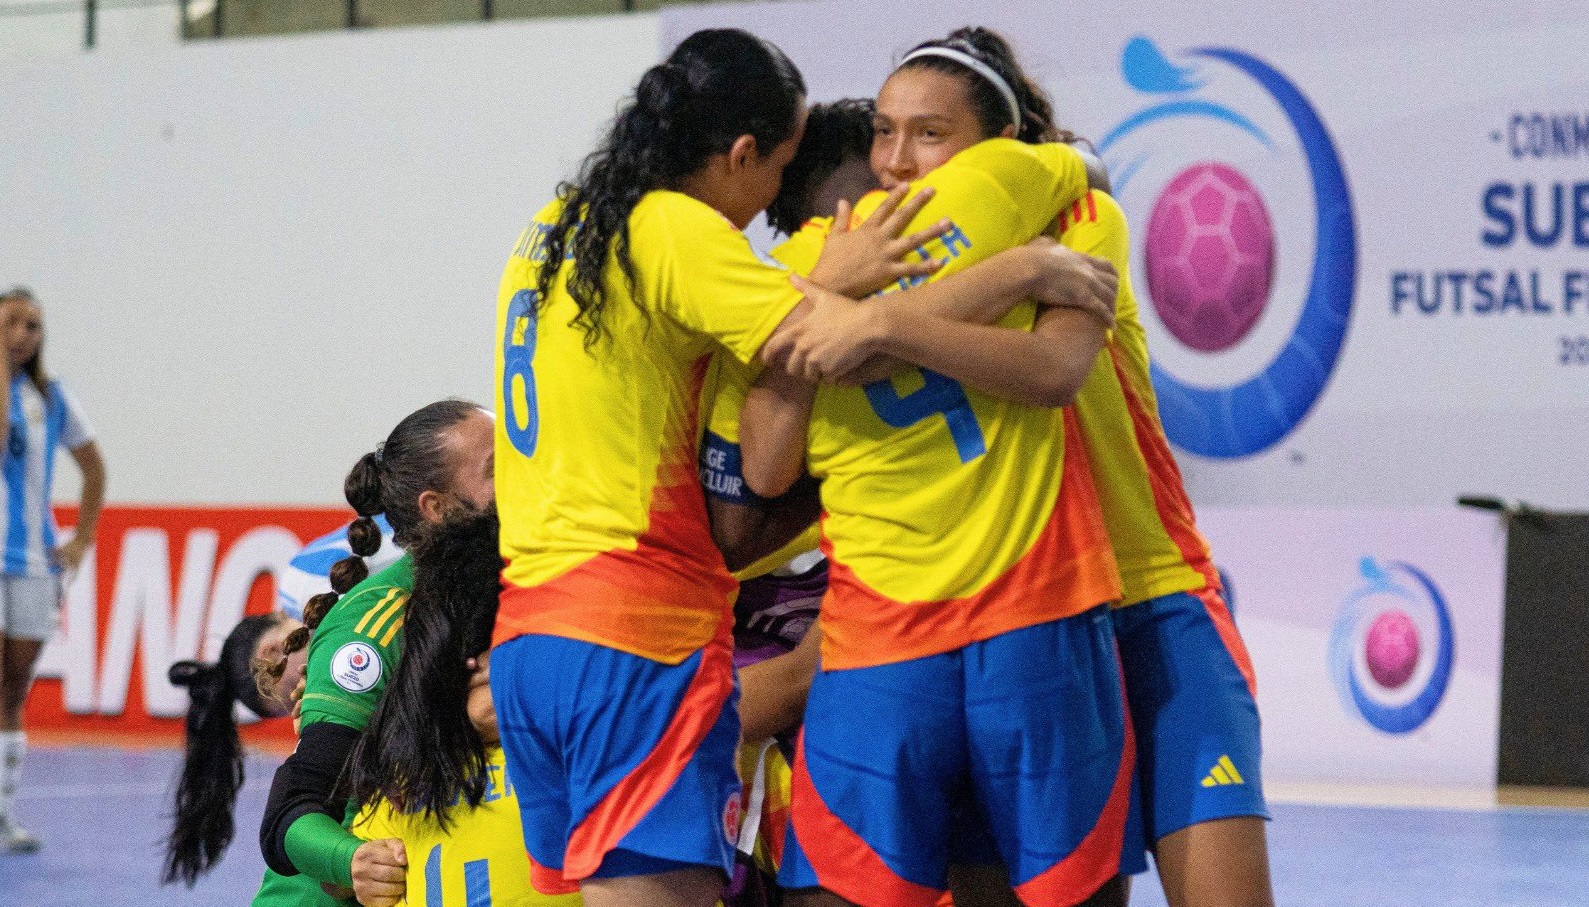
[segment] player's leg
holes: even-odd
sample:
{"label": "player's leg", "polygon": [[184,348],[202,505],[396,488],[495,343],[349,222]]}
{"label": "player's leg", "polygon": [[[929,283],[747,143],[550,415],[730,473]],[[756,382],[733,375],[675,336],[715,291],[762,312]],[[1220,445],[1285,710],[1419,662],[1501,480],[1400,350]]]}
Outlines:
{"label": "player's leg", "polygon": [[506,642],[494,650],[491,683],[510,774],[516,781],[533,885],[547,895],[582,889],[586,904],[599,907],[663,904],[679,907],[710,907],[717,902],[733,863],[739,789],[733,754],[739,736],[730,648],[726,640],[716,640],[678,665],[666,665],[597,645],[556,637],[529,635]]}
{"label": "player's leg", "polygon": [[1133,732],[1125,710],[1123,687],[1109,612],[1102,606],[1077,616],[1005,633],[967,648],[965,680],[972,781],[1017,898],[1027,907],[1072,907],[1077,904],[1122,904],[1124,888],[1117,882],[1135,759]]}
{"label": "player's leg", "polygon": [[26,749],[26,737],[21,725],[23,707],[32,682],[34,667],[45,642],[54,630],[59,608],[59,585],[54,577],[5,577],[0,583],[4,588],[4,624],[0,626],[0,850],[27,852],[38,848],[39,840],[16,824],[12,810]]}
{"label": "player's leg", "polygon": [[587,879],[581,886],[583,903],[589,907],[693,907],[716,904],[722,895],[724,883],[722,873],[714,868],[701,866],[683,869],[620,877]]}
{"label": "player's leg", "polygon": [[1250,660],[1222,599],[1214,589],[1166,596],[1117,610],[1115,620],[1130,702],[1139,741],[1143,831],[1133,847],[1151,844],[1170,907],[1270,907],[1272,903],[1264,825],[1267,813],[1262,793],[1259,724]]}
{"label": "player's leg", "polygon": [[1168,903],[1173,907],[1273,907],[1273,899],[1267,855],[1265,820],[1255,816],[1239,816],[1194,824],[1161,838],[1156,844],[1156,859]]}
{"label": "player's leg", "polygon": [[933,907],[947,888],[948,838],[952,792],[962,786],[966,764],[960,651],[897,663],[817,673],[813,682],[793,772],[790,833],[786,836],[779,883],[797,905],[855,904],[864,907]]}

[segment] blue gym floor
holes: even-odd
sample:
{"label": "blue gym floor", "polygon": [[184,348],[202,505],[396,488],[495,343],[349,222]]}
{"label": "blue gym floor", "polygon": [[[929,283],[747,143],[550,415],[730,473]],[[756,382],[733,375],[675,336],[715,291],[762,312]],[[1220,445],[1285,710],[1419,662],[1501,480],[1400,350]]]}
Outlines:
{"label": "blue gym floor", "polygon": [[[1280,907],[1509,907],[1589,904],[1589,811],[1535,809],[1457,810],[1365,808],[1279,804],[1270,831],[1272,869]],[[0,907],[107,907],[111,905],[207,905],[235,907],[249,903],[263,869],[254,836],[275,760],[251,757],[237,816],[237,839],[226,859],[193,890],[158,886],[160,842],[167,827],[169,787],[179,761],[178,752],[37,747],[29,754],[16,812],[23,824],[45,840],[40,854],[0,857]],[[1164,905],[1155,877],[1137,879],[1132,905]]]}

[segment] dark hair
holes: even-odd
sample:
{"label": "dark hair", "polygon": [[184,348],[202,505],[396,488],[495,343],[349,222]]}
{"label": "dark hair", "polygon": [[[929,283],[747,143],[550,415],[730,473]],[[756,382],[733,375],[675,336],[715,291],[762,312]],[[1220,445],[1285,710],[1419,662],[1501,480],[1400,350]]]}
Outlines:
{"label": "dark hair", "polygon": [[[1007,40],[996,32],[982,27],[969,26],[954,30],[945,39],[923,42],[910,52],[931,47],[945,47],[965,53],[986,64],[1005,80],[1014,93],[1020,109],[1021,125],[1015,138],[1026,143],[1062,142],[1069,144],[1079,141],[1079,136],[1055,125],[1052,103],[1042,88],[1026,75]],[[1014,122],[1005,96],[985,78],[961,63],[941,57],[929,56],[911,60],[899,69],[927,69],[961,77],[966,83],[969,96],[985,136],[996,136]]]}
{"label": "dark hair", "polygon": [[868,158],[873,140],[874,101],[868,99],[845,99],[834,102],[814,105],[809,110],[805,131],[795,156],[784,170],[780,192],[766,210],[768,223],[781,234],[793,235],[807,219],[818,213],[813,210],[814,197],[821,184],[849,160]]}
{"label": "dark hair", "polygon": [[642,198],[652,189],[676,188],[714,155],[727,152],[741,135],[751,135],[764,155],[793,134],[806,88],[798,69],[777,47],[739,29],[711,29],[690,34],[666,59],[643,74],[632,99],[620,110],[600,147],[585,159],[576,178],[557,187],[563,206],[536,257],[545,252],[536,286],[541,304],[549,297],[565,258],[573,260],[567,288],[579,311],[571,323],[584,330],[587,349],[605,333],[602,315],[610,295],[605,279],[610,253],[614,255],[631,290],[637,278],[630,248],[629,217]]}
{"label": "dark hair", "polygon": [[[48,377],[43,364],[44,343],[41,330],[40,344],[33,356],[19,366],[20,370],[28,375],[31,381],[41,394],[48,396]],[[31,290],[24,286],[18,285],[0,293],[0,304],[14,300],[25,300],[37,306],[37,299]]]}
{"label": "dark hair", "polygon": [[470,680],[465,661],[489,649],[500,589],[499,522],[494,508],[455,517],[427,528],[411,552],[415,572],[414,587],[405,612],[403,656],[352,757],[353,798],[363,805],[384,797],[398,813],[427,813],[445,830],[450,808],[461,802],[478,807],[486,790],[486,748],[465,710]]}
{"label": "dark hair", "polygon": [[259,683],[262,687],[281,678],[288,657],[307,646],[310,635],[341,596],[370,575],[364,559],[378,552],[383,536],[373,517],[385,513],[392,528],[395,543],[406,548],[423,522],[417,499],[426,490],[447,490],[452,484],[448,471],[450,446],[445,433],[482,408],[469,401],[453,399],[431,403],[405,417],[376,449],[360,457],[344,481],[344,497],[359,516],[347,527],[351,555],[333,564],[328,577],[333,591],[317,594],[304,603],[303,626],[286,638],[281,659],[260,668]]}
{"label": "dark hair", "polygon": [[218,862],[234,835],[233,812],[238,791],[244,782],[243,753],[234,714],[234,704],[240,702],[260,718],[278,717],[286,713],[286,706],[268,701],[254,683],[254,655],[262,636],[287,618],[275,613],[244,618],[226,637],[217,663],[178,661],[167,672],[171,684],[188,688],[190,703],[186,719],[186,753],[174,800],[173,827],[167,842],[162,885],[180,880],[190,888]]}

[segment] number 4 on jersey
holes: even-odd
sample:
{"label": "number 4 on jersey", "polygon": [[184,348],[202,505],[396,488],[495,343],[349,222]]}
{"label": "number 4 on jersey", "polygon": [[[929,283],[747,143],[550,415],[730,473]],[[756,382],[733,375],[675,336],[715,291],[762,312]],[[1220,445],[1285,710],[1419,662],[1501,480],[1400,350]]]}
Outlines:
{"label": "number 4 on jersey", "polygon": [[538,312],[538,296],[535,291],[527,289],[518,291],[510,301],[505,321],[503,344],[502,396],[505,413],[505,430],[514,448],[525,457],[533,456],[537,446],[539,425],[537,399],[533,362],[536,346],[536,320]]}
{"label": "number 4 on jersey", "polygon": [[919,369],[924,386],[901,397],[890,380],[886,379],[866,385],[864,391],[873,410],[885,423],[896,428],[907,428],[935,414],[943,415],[961,462],[967,463],[985,454],[987,449],[982,431],[962,386],[954,380],[928,369]]}

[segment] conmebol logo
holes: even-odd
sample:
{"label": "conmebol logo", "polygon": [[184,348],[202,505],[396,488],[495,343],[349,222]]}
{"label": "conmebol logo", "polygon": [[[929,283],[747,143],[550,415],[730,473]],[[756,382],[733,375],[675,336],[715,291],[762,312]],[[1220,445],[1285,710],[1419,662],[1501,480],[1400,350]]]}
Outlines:
{"label": "conmebol logo", "polygon": [[[1296,324],[1277,354],[1254,375],[1210,388],[1182,379],[1155,361],[1153,379],[1169,440],[1185,450],[1208,457],[1235,458],[1267,450],[1291,432],[1317,402],[1338,360],[1351,312],[1356,268],[1355,228],[1344,172],[1336,149],[1314,108],[1290,80],[1266,62],[1236,49],[1215,47],[1186,50],[1190,65],[1175,65],[1149,38],[1137,36],[1123,50],[1122,71],[1127,84],[1155,100],[1111,129],[1098,145],[1113,171],[1116,195],[1157,190],[1141,246],[1147,295],[1166,332],[1193,354],[1208,356],[1228,351],[1246,338],[1263,316],[1286,317],[1293,307],[1269,312],[1280,253],[1271,210],[1255,181],[1229,161],[1201,159],[1207,135],[1235,136],[1265,154],[1281,155],[1280,145],[1247,114],[1209,94],[1213,69],[1228,67],[1261,89],[1279,110],[1301,148],[1315,210],[1313,262]],[[1143,190],[1138,176],[1151,160],[1159,171],[1170,154],[1186,159],[1165,183]]]}

